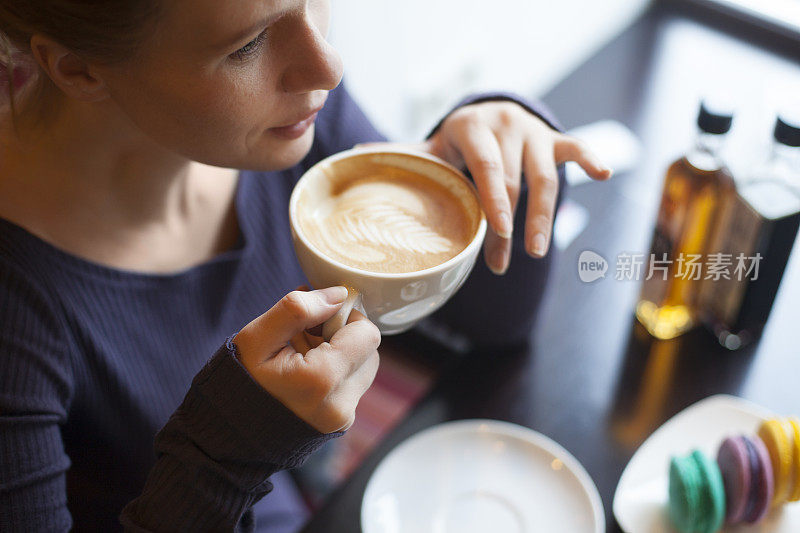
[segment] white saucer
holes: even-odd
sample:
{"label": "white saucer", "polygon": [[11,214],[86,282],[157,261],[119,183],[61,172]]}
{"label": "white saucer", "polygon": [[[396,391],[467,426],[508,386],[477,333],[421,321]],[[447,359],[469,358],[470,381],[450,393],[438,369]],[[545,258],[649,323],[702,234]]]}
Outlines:
{"label": "white saucer", "polygon": [[[670,456],[687,454],[697,447],[711,458],[716,458],[718,447],[727,436],[738,434],[753,435],[764,418],[775,416],[765,408],[733,396],[717,395],[698,402],[677,414],[655,431],[638,449],[623,472],[615,493],[613,504],[614,515],[623,530],[630,533],[671,533],[676,531],[671,525],[666,513],[668,498],[668,469]],[[796,533],[800,530],[800,503],[789,503],[770,513],[764,521],[755,526],[745,526],[729,527],[722,530],[727,532]]]}
{"label": "white saucer", "polygon": [[537,432],[511,423],[489,420],[463,420],[438,425],[427,429],[404,441],[383,459],[369,481],[362,502],[361,521],[363,533],[515,533],[540,532],[601,533],[605,531],[603,506],[595,485],[578,461],[557,443]]}

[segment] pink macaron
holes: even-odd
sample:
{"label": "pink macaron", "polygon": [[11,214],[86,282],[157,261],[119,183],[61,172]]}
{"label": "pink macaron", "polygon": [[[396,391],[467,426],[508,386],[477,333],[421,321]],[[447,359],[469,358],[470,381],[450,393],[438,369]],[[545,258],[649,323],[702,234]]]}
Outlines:
{"label": "pink macaron", "polygon": [[762,440],[756,436],[749,437],[742,435],[727,438],[722,442],[717,455],[717,462],[722,475],[726,498],[726,522],[730,524],[760,522],[768,512],[774,489],[774,483],[771,462],[766,448]]}
{"label": "pink macaron", "polygon": [[717,455],[717,462],[722,475],[726,498],[726,523],[735,524],[743,520],[747,504],[750,497],[752,477],[752,470],[747,446],[743,436],[728,437],[722,442]]}
{"label": "pink macaron", "polygon": [[750,496],[745,512],[744,521],[750,523],[756,523],[762,520],[768,512],[774,491],[774,479],[770,457],[767,449],[760,437],[754,435],[750,437],[744,437],[750,458],[751,466],[756,466],[751,471],[752,485]]}

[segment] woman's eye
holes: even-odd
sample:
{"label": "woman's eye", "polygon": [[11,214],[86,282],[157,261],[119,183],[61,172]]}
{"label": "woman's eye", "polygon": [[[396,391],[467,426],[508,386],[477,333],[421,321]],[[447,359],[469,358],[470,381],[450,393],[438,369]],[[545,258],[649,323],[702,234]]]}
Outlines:
{"label": "woman's eye", "polygon": [[254,54],[261,46],[266,36],[266,30],[262,31],[256,38],[246,44],[242,47],[231,54],[231,57],[238,60],[243,60]]}

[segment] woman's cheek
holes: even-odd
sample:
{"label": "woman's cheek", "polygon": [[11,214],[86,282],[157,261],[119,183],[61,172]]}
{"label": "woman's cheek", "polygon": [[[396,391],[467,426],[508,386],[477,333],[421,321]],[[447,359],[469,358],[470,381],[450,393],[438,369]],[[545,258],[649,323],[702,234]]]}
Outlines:
{"label": "woman's cheek", "polygon": [[197,113],[197,117],[206,117],[211,121],[210,127],[230,141],[239,138],[241,134],[252,128],[264,116],[264,95],[260,95],[253,82],[246,79],[229,79],[212,83],[210,89],[196,99],[197,105],[193,111]]}

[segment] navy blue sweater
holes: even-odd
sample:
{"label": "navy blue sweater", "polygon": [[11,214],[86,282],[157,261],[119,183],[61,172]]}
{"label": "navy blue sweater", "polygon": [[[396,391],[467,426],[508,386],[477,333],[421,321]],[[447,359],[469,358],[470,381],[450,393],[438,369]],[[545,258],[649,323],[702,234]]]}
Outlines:
{"label": "navy blue sweater", "polygon": [[[285,469],[300,465],[306,456],[338,433],[323,435],[301,420],[257,384],[238,361],[231,336],[296,286],[307,283],[294,255],[288,219],[288,198],[296,180],[315,161],[361,142],[384,140],[341,86],[331,92],[325,108],[318,115],[314,144],[308,156],[296,167],[276,172],[241,171],[235,201],[240,231],[237,246],[207,262],[174,274],[150,274],[107,267],[67,253],[0,217],[0,531],[130,530],[135,531],[295,531],[305,518],[305,510]],[[429,319],[442,323],[483,345],[524,341],[530,335],[551,259],[532,259],[524,254],[521,231],[526,202],[523,192],[518,208],[511,266],[505,277],[492,275],[481,259],[460,292]],[[479,100],[510,98],[500,93],[466,99],[459,106]],[[544,110],[527,107],[557,127]]]}

